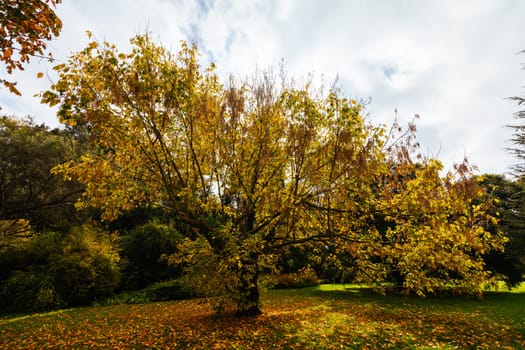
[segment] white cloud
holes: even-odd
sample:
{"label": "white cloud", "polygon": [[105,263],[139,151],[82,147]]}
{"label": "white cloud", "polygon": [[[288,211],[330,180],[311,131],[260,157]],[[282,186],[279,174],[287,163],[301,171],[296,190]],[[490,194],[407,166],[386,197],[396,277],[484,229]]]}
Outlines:
{"label": "white cloud", "polygon": [[[215,60],[223,79],[230,74],[249,75],[258,67],[277,66],[282,58],[291,75],[301,78],[310,73],[330,84],[337,76],[345,94],[357,98],[373,97],[369,110],[371,119],[382,123],[391,121],[396,107],[400,119],[407,123],[416,112],[422,116],[419,122],[419,138],[424,151],[434,154],[438,152],[446,167],[468,155],[473,163],[478,164],[481,172],[505,173],[513,159],[505,150],[513,131],[503,126],[513,123],[512,114],[519,108],[504,98],[523,94],[525,72],[520,69],[525,55],[515,55],[525,46],[525,2],[516,0],[411,1],[407,0],[373,2],[356,0],[326,2],[311,0],[202,0],[194,1],[172,0],[75,0],[59,4],[59,14],[65,24],[60,38],[49,45],[58,58],[65,58],[70,52],[80,50],[86,43],[85,30],[91,29],[100,40],[106,39],[125,49],[129,38],[148,29],[166,46],[176,50],[180,39],[199,42],[205,62]],[[35,80],[36,72],[49,70],[50,64],[41,63],[29,66],[27,71],[14,76],[24,91],[23,99],[8,95],[5,90],[0,90],[0,103],[6,112],[21,115],[30,114],[47,123],[57,125],[53,112],[30,96],[48,87],[47,80]]]}

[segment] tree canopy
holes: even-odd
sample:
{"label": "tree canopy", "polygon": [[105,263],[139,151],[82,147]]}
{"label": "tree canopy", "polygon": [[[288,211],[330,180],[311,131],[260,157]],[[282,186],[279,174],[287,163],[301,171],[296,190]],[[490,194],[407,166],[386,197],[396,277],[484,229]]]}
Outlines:
{"label": "tree canopy", "polygon": [[[59,35],[62,26],[62,22],[53,11],[57,4],[61,3],[61,0],[3,0],[0,4],[0,61],[5,64],[7,73],[10,74],[16,70],[23,70],[25,65],[30,61],[31,57],[36,56],[51,58],[45,51],[47,46],[46,42]],[[16,83],[5,79],[0,79],[0,82],[14,94],[20,95],[19,91],[16,87]]]}
{"label": "tree canopy", "polygon": [[484,175],[479,178],[481,183],[486,189],[486,195],[494,198],[495,206],[490,210],[499,219],[497,224],[488,226],[489,232],[495,232],[499,229],[504,231],[509,240],[505,246],[505,252],[499,252],[497,251],[488,253],[485,258],[487,269],[505,276],[506,283],[510,286],[515,286],[522,282],[525,271],[525,257],[523,253],[525,250],[525,223],[524,219],[525,205],[525,178],[521,177],[511,181],[500,175]]}
{"label": "tree canopy", "polygon": [[186,239],[172,262],[186,264],[197,286],[204,275],[218,277],[219,283],[206,283],[208,290],[234,299],[240,314],[252,315],[260,313],[258,286],[262,276],[274,268],[277,253],[285,247],[312,242],[324,247],[336,246],[336,254],[355,266],[363,280],[381,282],[394,270],[401,276],[404,290],[422,295],[440,288],[456,288],[478,293],[490,276],[484,270],[481,255],[487,251],[501,249],[504,239],[500,232],[490,233],[483,226],[492,220],[484,205],[472,204],[482,193],[467,162],[457,165],[455,172],[440,177],[442,167],[439,161],[418,156],[414,124],[405,133],[397,125],[388,132],[385,126],[372,124],[363,117],[363,104],[343,96],[338,89],[316,90],[309,84],[298,86],[284,79],[278,80],[270,73],[258,73],[251,79],[232,79],[225,85],[221,84],[212,64],[204,68],[199,65],[197,48],[184,43],[176,55],[153,42],[148,35],[139,35],[131,40],[133,47],[130,53],[120,52],[113,44],[93,42],[56,68],[60,78],[42,97],[43,102],[58,106],[59,120],[67,125],[89,125],[92,147],[87,154],[56,167],[53,172],[82,182],[87,188],[78,205],[100,208],[106,220],[111,220],[143,203],[153,204],[174,214],[186,227]]}
{"label": "tree canopy", "polygon": [[31,119],[23,120],[5,116],[0,118],[0,221],[14,225],[21,220],[28,220],[32,227],[37,230],[50,229],[56,229],[66,221],[71,224],[75,216],[74,204],[82,191],[82,186],[77,182],[65,182],[62,177],[51,174],[50,170],[55,166],[73,158],[79,157],[80,151],[80,145],[75,136],[67,130],[50,129],[44,125],[37,125]]}

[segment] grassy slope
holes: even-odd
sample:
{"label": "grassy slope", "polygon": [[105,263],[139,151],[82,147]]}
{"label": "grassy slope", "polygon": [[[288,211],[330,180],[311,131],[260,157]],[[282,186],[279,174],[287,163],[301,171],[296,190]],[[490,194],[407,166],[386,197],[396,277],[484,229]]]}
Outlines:
{"label": "grassy slope", "polygon": [[388,348],[397,349],[464,348],[493,349],[498,348],[525,349],[525,293],[488,293],[483,301],[464,297],[453,297],[418,299],[383,296],[353,286],[325,285],[320,287],[297,290],[269,291],[263,294],[264,315],[257,318],[239,319],[227,315],[219,317],[213,315],[208,305],[201,300],[155,303],[140,305],[119,305],[107,307],[88,307],[0,320],[0,349],[77,347],[82,348],[225,348],[249,349],[294,348],[316,348],[335,349],[346,348],[365,349]]}

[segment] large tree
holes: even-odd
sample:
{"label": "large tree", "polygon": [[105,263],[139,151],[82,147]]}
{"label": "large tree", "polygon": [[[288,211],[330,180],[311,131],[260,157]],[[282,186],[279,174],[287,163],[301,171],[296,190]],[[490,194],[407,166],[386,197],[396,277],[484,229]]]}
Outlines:
{"label": "large tree", "polygon": [[0,218],[6,227],[21,227],[16,223],[26,219],[35,230],[56,229],[63,225],[71,224],[76,214],[74,204],[82,191],[82,186],[77,182],[67,182],[61,177],[51,174],[50,170],[55,166],[73,158],[79,158],[81,151],[76,137],[70,131],[57,129],[51,130],[46,126],[35,124],[31,119],[21,120],[11,117],[0,117]]}
{"label": "large tree", "polygon": [[[525,214],[525,196],[523,195],[525,174],[525,125],[523,121],[525,117],[525,95],[511,97],[510,100],[516,102],[519,109],[515,114],[518,123],[509,126],[514,129],[514,134],[511,140],[514,146],[508,149],[518,159],[518,163],[513,166],[514,174],[517,178],[512,185],[513,190],[504,205],[501,205],[504,216],[504,229],[509,232],[511,238],[510,247],[510,254],[505,254],[505,258],[517,261],[514,265],[516,273],[515,278],[510,278],[511,282],[516,283],[524,277],[525,263],[523,256],[525,239],[523,232],[524,227],[523,225]],[[509,186],[503,182],[502,187],[508,190]],[[502,190],[500,189],[497,194],[501,194]],[[525,63],[521,66],[525,70]],[[518,276],[521,271],[522,276]],[[524,49],[521,53],[525,53]]]}
{"label": "large tree", "polygon": [[[45,52],[47,46],[46,42],[59,35],[62,25],[61,21],[54,12],[55,6],[62,0],[2,0],[0,3],[0,61],[4,63],[7,73],[10,74],[16,70],[24,70],[24,65],[29,62],[31,57],[37,56],[51,59],[51,56]],[[20,95],[19,91],[16,87],[16,82],[1,78],[0,82],[13,93]]]}
{"label": "large tree", "polygon": [[[390,190],[383,190],[383,181],[394,169],[412,169],[410,138],[403,137],[396,142],[389,143],[384,127],[371,125],[362,117],[362,104],[343,97],[335,88],[325,93],[313,90],[309,85],[298,87],[282,79],[279,85],[270,74],[259,73],[251,80],[239,81],[232,78],[226,87],[220,84],[213,66],[203,69],[198,65],[196,48],[184,45],[176,56],[157,45],[146,35],[132,38],[133,50],[129,53],[120,53],[113,44],[93,42],[66,63],[55,67],[61,77],[42,97],[45,103],[59,106],[58,116],[66,125],[89,124],[91,140],[95,145],[87,155],[57,167],[54,172],[79,180],[87,186],[81,203],[103,209],[105,219],[110,220],[146,201],[175,214],[186,226],[187,240],[177,260],[192,263],[190,270],[200,278],[192,280],[222,293],[226,293],[236,301],[239,315],[259,314],[259,279],[275,262],[275,253],[288,246],[308,242],[320,242],[324,245],[346,244],[347,253],[364,261],[375,259],[376,246],[381,243],[380,233],[370,222],[378,211],[389,212],[396,206],[403,210],[403,198],[394,199],[395,183],[391,181]],[[471,270],[483,269],[476,261],[478,250],[499,246],[499,240],[483,239],[484,232],[473,218],[468,202],[478,193],[465,186],[465,191],[452,191],[453,178],[448,188],[439,178],[434,162],[428,162],[416,176],[416,181],[398,189],[414,196],[411,201],[426,200],[420,211],[439,209],[433,202],[442,198],[424,195],[434,186],[441,186],[445,197],[461,194],[455,203],[451,198],[450,218],[460,227],[453,234],[467,236],[473,253],[460,255],[468,260],[473,259]],[[440,220],[419,220],[417,211],[411,207],[405,211],[414,215],[392,216],[397,220],[411,221],[405,226],[406,235],[425,227],[426,232],[436,226],[441,230],[438,238],[425,234],[412,239],[413,245],[446,236],[445,228]],[[486,276],[482,274],[462,274],[463,279],[475,279],[478,286]],[[450,254],[443,258],[439,267],[456,263]],[[466,220],[453,218],[454,210],[465,211]],[[386,255],[400,247],[392,245],[381,254]],[[214,285],[212,276],[221,282]]]}
{"label": "large tree", "polygon": [[486,196],[494,198],[495,206],[491,209],[499,219],[498,224],[492,224],[488,226],[489,231],[503,230],[509,239],[503,252],[489,252],[484,258],[487,264],[487,269],[503,275],[509,287],[515,286],[522,282],[525,276],[525,179],[523,176],[513,180],[509,180],[500,175],[484,175],[479,178],[481,183],[486,189]]}

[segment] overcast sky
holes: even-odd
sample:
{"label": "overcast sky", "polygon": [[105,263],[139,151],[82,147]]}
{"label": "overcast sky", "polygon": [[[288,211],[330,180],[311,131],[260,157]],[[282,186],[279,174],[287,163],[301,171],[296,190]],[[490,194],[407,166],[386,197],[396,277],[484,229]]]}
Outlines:
{"label": "overcast sky", "polygon": [[[345,95],[354,99],[371,98],[367,111],[371,120],[377,123],[391,123],[397,110],[401,123],[406,123],[419,113],[418,139],[425,154],[439,157],[448,168],[465,157],[478,166],[480,173],[507,173],[515,159],[505,151],[513,132],[504,125],[515,123],[513,116],[519,107],[504,98],[525,94],[525,71],[521,69],[525,54],[518,54],[525,46],[525,1],[519,0],[428,0],[346,0],[230,0],[65,0],[56,10],[63,22],[63,28],[60,38],[47,45],[58,60],[66,60],[69,54],[83,48],[89,41],[84,31],[91,30],[98,40],[108,40],[123,49],[129,48],[129,38],[148,29],[159,42],[175,51],[182,40],[199,43],[204,62],[215,61],[222,78],[230,74],[249,75],[257,68],[276,67],[283,61],[290,75],[301,79],[312,73],[316,79],[330,83],[337,77]],[[50,87],[50,79],[36,79],[37,72],[45,72],[53,79],[52,64],[34,59],[25,71],[8,78],[17,80],[24,97],[11,96],[6,89],[0,89],[0,105],[3,113],[22,117],[28,115],[53,127],[59,125],[53,109],[43,105],[33,95]]]}

